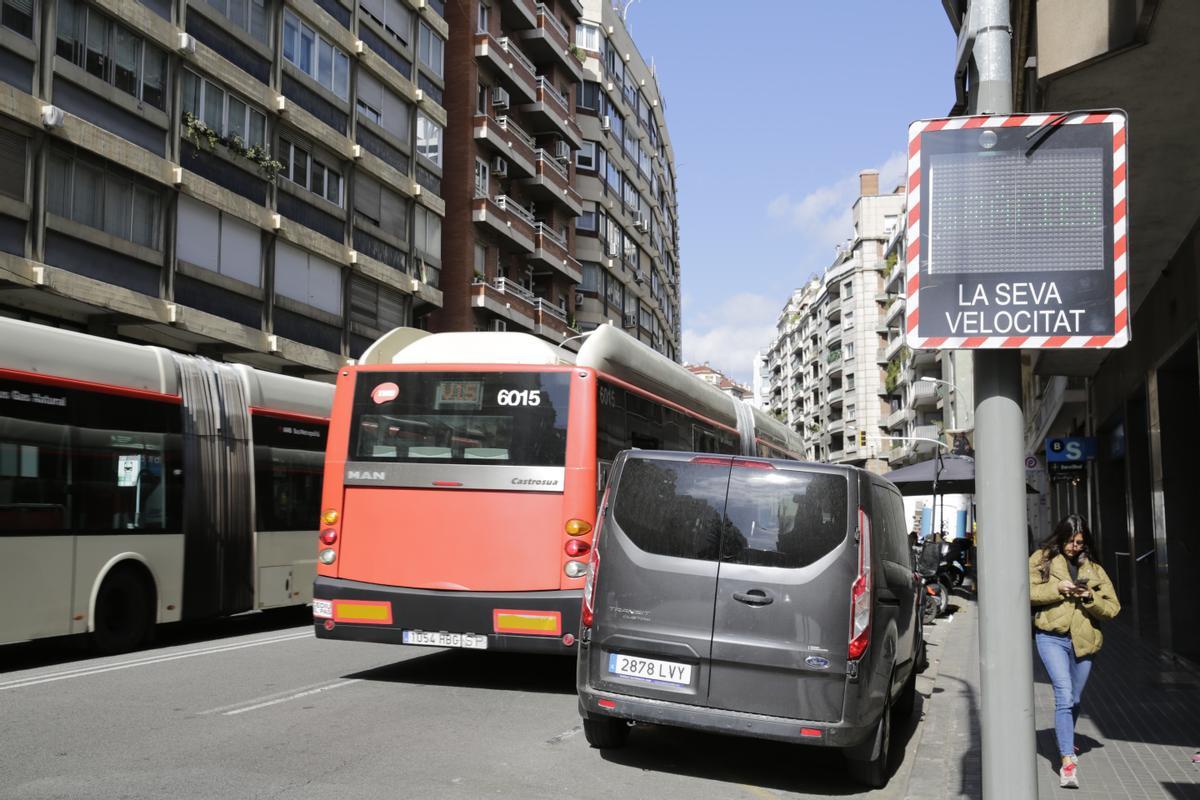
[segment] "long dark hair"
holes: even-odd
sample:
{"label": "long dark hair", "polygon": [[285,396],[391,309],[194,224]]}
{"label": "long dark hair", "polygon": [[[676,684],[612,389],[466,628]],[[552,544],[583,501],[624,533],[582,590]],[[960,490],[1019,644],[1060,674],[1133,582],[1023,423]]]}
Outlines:
{"label": "long dark hair", "polygon": [[1050,563],[1056,555],[1064,554],[1064,546],[1077,535],[1082,535],[1084,542],[1083,548],[1076,558],[1076,563],[1082,563],[1089,560],[1095,561],[1092,555],[1092,536],[1085,518],[1077,514],[1070,514],[1062,519],[1055,527],[1052,532],[1039,546],[1043,555],[1041,570],[1043,580],[1048,580]]}

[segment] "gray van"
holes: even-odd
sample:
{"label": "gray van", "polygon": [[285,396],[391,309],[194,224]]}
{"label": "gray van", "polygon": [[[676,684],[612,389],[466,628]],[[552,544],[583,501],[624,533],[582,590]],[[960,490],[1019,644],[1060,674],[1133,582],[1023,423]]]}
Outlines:
{"label": "gray van", "polygon": [[623,746],[632,722],[646,722],[843,749],[857,779],[876,787],[886,784],[891,715],[912,713],[918,662],[923,656],[918,577],[914,574],[901,498],[893,484],[859,468],[781,460],[655,451],[625,451],[615,460],[602,505],[585,588],[577,677],[578,698],[587,741],[596,748]]}

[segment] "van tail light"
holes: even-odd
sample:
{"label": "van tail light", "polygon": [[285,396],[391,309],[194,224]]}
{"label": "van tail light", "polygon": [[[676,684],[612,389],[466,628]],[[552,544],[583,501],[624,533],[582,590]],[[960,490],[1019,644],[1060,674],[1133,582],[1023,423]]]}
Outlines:
{"label": "van tail light", "polygon": [[591,627],[594,620],[595,596],[600,559],[598,548],[593,548],[590,553],[583,591],[583,601],[581,613],[581,619],[583,627]]}
{"label": "van tail light", "polygon": [[732,462],[732,458],[728,457],[714,456],[697,456],[690,459],[690,463],[719,466],[730,466]]}
{"label": "van tail light", "polygon": [[848,659],[853,660],[860,658],[868,648],[870,637],[872,605],[871,544],[871,535],[870,522],[865,510],[859,508],[858,515],[859,546],[858,553],[858,572],[851,588],[851,625],[848,649]]}
{"label": "van tail light", "polygon": [[738,467],[759,469],[774,470],[775,468],[773,465],[765,461],[745,458],[735,458],[732,462],[733,467]]}
{"label": "van tail light", "polygon": [[590,628],[594,620],[595,597],[597,585],[598,571],[600,566],[599,545],[599,538],[603,527],[603,523],[606,513],[610,489],[606,488],[597,513],[597,522],[595,531],[593,535],[583,591],[581,614],[581,623],[584,628]]}

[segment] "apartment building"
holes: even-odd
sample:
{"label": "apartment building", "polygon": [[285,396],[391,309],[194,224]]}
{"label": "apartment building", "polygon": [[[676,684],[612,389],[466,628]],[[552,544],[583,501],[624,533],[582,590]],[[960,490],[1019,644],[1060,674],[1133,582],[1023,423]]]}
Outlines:
{"label": "apartment building", "polygon": [[677,362],[681,357],[679,229],[674,156],[666,126],[664,102],[655,71],[638,52],[619,10],[608,0],[583,0],[583,15],[575,30],[575,52],[582,58],[583,72],[574,103],[583,140],[574,157],[578,189],[582,199],[582,213],[576,224],[577,256],[582,266],[582,281],[577,291],[576,318],[580,332],[611,322]]}
{"label": "apartment building", "polygon": [[743,401],[748,401],[752,399],[753,392],[751,388],[737,382],[715,368],[711,367],[707,362],[703,364],[685,364],[684,367],[693,374],[736,400]]}
{"label": "apartment building", "polygon": [[446,6],[443,0],[207,0],[34,0],[4,4],[0,27],[0,139],[0,313],[141,341],[303,375],[327,375],[391,327],[411,324],[441,306],[443,179],[446,127]]}
{"label": "apartment building", "polygon": [[[464,0],[447,5],[447,19],[451,30],[447,56],[446,110],[449,120],[443,195],[447,205],[443,236],[442,307],[429,314],[428,325],[433,330],[503,330],[533,333],[556,343],[577,336],[575,288],[583,279],[582,266],[576,257],[576,218],[583,212],[573,154],[585,144],[575,116],[576,89],[582,77],[581,62],[572,40],[583,8],[577,0]],[[577,349],[578,339],[567,344]]]}
{"label": "apartment building", "polygon": [[852,233],[822,276],[794,292],[777,321],[776,336],[766,354],[768,384],[767,409],[805,436],[807,456],[816,460],[851,464],[885,472],[890,442],[881,431],[888,414],[880,392],[885,379],[877,360],[881,332],[888,309],[884,288],[887,243],[900,226],[903,192],[879,193],[879,172],[867,169],[859,174],[859,195],[852,207]]}

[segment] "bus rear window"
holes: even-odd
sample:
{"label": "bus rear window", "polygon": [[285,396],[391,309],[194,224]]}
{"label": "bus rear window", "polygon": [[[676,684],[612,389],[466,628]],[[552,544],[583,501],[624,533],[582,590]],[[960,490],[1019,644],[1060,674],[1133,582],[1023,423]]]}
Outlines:
{"label": "bus rear window", "polygon": [[498,372],[476,373],[448,372],[362,372],[357,379],[351,431],[349,460],[412,463],[424,462],[534,466],[564,466],[565,457],[570,374],[566,372]]}

